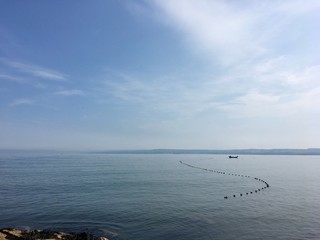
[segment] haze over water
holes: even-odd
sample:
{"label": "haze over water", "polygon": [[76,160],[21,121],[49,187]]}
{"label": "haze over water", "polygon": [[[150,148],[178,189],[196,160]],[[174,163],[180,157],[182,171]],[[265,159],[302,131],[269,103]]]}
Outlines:
{"label": "haze over water", "polygon": [[[33,152],[6,152],[2,151],[0,155],[0,227],[17,227],[46,228],[70,231],[82,231],[86,229],[93,232],[102,228],[116,233],[112,239],[147,239],[197,239],[201,240],[214,239],[319,239],[320,235],[320,190],[318,186],[320,179],[318,172],[320,165],[319,156],[272,156],[240,155],[238,159],[228,159],[226,155],[209,155],[131,154],[84,154]],[[239,193],[250,191],[264,186],[258,182],[250,179],[218,174],[188,167],[179,163],[179,161],[210,169],[248,175],[266,180],[270,184],[270,188],[251,195],[240,197]],[[223,199],[225,195],[237,194],[236,198]]]}

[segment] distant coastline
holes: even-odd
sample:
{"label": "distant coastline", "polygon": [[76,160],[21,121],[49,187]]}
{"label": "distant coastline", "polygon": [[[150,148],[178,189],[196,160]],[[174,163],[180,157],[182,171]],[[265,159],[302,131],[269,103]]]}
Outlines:
{"label": "distant coastline", "polygon": [[293,149],[287,149],[283,148],[284,149],[226,149],[222,150],[216,149],[142,149],[106,150],[80,150],[50,149],[0,149],[0,153],[36,153],[70,153],[103,154],[211,154],[242,155],[320,155],[320,148]]}
{"label": "distant coastline", "polygon": [[140,150],[115,150],[97,151],[93,151],[89,153],[106,154],[224,154],[247,155],[320,155],[320,148],[309,148],[307,149],[243,149],[221,150],[213,150],[183,149],[162,149]]}

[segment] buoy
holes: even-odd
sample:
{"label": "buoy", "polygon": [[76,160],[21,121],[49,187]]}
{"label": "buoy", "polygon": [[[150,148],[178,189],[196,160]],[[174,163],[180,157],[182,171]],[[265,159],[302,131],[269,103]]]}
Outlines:
{"label": "buoy", "polygon": [[[253,194],[253,192],[257,193],[257,192],[265,189],[270,187],[270,185],[265,181],[259,178],[255,177],[251,177],[248,175],[239,174],[231,173],[224,172],[211,169],[204,168],[193,166],[183,162],[184,161],[179,161],[180,163],[195,169],[198,169],[211,172],[222,174],[226,174],[234,176],[250,178],[255,178],[253,179],[264,183],[265,185],[264,187],[260,187],[262,188],[249,192],[251,193],[249,194]],[[230,197],[226,196],[225,195],[224,199],[228,199]],[[245,195],[241,193],[238,195],[242,196]],[[236,196],[236,194],[233,194],[234,199]],[[248,192],[246,192],[246,196],[247,195],[250,193]]]}

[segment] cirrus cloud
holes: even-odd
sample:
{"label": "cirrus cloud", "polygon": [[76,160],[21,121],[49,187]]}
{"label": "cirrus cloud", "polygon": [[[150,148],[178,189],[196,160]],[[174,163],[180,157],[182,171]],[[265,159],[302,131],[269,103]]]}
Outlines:
{"label": "cirrus cloud", "polygon": [[77,89],[71,89],[69,90],[63,90],[55,92],[54,94],[64,96],[83,96],[85,95],[84,91]]}
{"label": "cirrus cloud", "polygon": [[34,103],[35,102],[31,99],[25,98],[19,98],[21,99],[16,99],[10,103],[10,107],[11,106],[15,107],[14,106],[29,105],[33,105]]}

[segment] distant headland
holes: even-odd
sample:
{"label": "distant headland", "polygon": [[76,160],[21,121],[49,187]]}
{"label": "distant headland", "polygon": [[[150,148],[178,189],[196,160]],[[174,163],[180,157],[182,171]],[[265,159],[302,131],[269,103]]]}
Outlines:
{"label": "distant headland", "polygon": [[320,148],[310,148],[300,149],[284,148],[278,149],[226,149],[222,150],[216,149],[136,149],[100,150],[57,150],[43,149],[0,149],[0,153],[55,153],[60,153],[64,152],[69,153],[104,154],[211,154],[242,155],[320,155]]}
{"label": "distant headland", "polygon": [[111,154],[227,154],[242,155],[240,154],[247,155],[320,155],[320,148],[308,148],[306,149],[238,149],[226,150],[194,149],[161,149],[139,150],[116,150],[94,151],[90,153]]}

